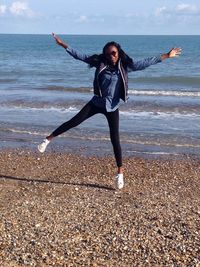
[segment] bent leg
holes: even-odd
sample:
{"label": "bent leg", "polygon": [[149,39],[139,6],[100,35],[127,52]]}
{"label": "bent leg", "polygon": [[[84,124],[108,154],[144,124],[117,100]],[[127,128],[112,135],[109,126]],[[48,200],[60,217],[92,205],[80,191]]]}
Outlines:
{"label": "bent leg", "polygon": [[47,139],[52,139],[52,138],[57,136],[80,124],[87,119],[92,116],[99,112],[98,111],[98,110],[91,101],[87,103],[73,118],[59,126]]}

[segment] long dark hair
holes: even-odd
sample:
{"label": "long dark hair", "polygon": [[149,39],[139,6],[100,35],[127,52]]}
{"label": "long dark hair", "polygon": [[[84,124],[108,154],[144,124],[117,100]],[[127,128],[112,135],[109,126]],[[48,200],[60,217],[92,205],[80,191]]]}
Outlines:
{"label": "long dark hair", "polygon": [[106,52],[107,48],[111,46],[115,46],[118,50],[119,56],[119,60],[120,58],[123,66],[123,67],[127,69],[129,66],[133,64],[133,60],[123,51],[121,47],[117,42],[111,41],[112,42],[108,42],[103,48],[102,54],[96,55],[98,54],[95,54],[88,58],[89,66],[90,67],[96,67],[102,62],[107,65],[108,61],[106,57]]}

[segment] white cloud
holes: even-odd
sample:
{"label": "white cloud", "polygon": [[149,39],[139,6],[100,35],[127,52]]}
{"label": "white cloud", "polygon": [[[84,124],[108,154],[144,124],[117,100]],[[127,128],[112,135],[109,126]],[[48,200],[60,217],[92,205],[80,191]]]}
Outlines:
{"label": "white cloud", "polygon": [[189,16],[197,14],[200,14],[200,7],[196,6],[197,5],[186,4],[182,3],[174,7],[175,8],[170,7],[170,8],[165,6],[159,7],[156,9],[155,13],[154,13],[156,17],[169,17],[173,16],[174,17],[178,17],[182,15]]}
{"label": "white cloud", "polygon": [[161,16],[167,11],[167,7],[163,6],[158,8],[157,9],[155,12],[156,17],[157,16]]}
{"label": "white cloud", "polygon": [[88,17],[84,15],[82,15],[75,21],[80,23],[84,22],[88,22]]}
{"label": "white cloud", "polygon": [[31,10],[26,2],[17,1],[12,3],[9,9],[12,14],[18,16],[26,16],[30,17],[34,16],[34,14],[32,10]]}
{"label": "white cloud", "polygon": [[7,8],[6,5],[0,5],[0,15],[5,13]]}
{"label": "white cloud", "polygon": [[140,15],[141,14],[133,13],[128,13],[123,16],[128,19],[131,18],[139,17]]}
{"label": "white cloud", "polygon": [[176,8],[177,11],[181,13],[188,14],[192,14],[200,12],[200,7],[199,9],[196,5],[184,4],[179,4]]}

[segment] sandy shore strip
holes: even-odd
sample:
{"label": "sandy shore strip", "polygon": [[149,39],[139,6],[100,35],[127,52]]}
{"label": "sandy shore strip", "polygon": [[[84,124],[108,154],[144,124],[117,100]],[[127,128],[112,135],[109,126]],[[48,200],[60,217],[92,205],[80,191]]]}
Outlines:
{"label": "sandy shore strip", "polygon": [[175,159],[149,159],[132,157],[124,159],[125,175],[125,188],[120,191],[115,189],[114,177],[115,165],[113,157],[92,157],[53,152],[42,155],[36,152],[20,149],[0,150],[0,267],[35,266],[40,267],[51,266],[139,266],[200,266],[200,158],[193,159],[185,156]]}

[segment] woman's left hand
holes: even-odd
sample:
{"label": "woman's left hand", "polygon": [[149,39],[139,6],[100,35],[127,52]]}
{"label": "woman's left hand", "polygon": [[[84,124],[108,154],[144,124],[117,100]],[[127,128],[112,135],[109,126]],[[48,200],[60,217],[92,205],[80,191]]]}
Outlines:
{"label": "woman's left hand", "polygon": [[168,57],[171,58],[175,57],[180,55],[182,50],[181,48],[172,48],[168,53]]}

